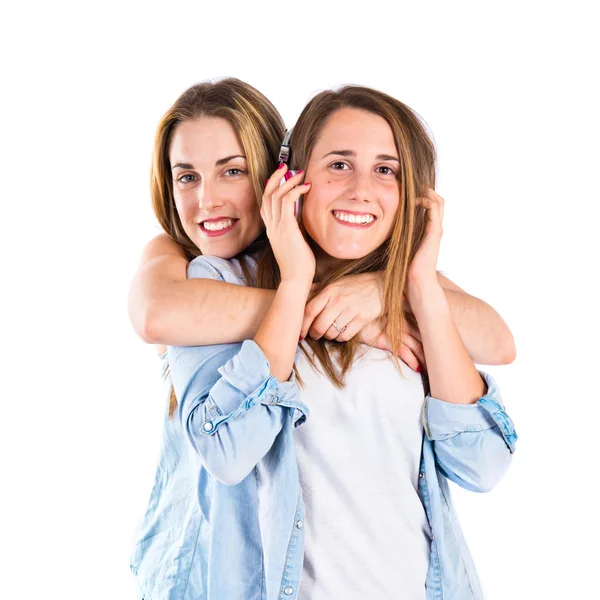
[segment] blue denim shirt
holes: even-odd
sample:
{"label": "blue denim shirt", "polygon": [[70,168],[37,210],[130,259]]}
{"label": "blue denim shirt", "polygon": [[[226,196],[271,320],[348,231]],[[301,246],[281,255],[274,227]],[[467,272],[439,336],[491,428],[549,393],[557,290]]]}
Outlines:
{"label": "blue denim shirt", "polygon": [[[168,347],[168,365],[179,403],[175,419],[165,418],[162,447],[155,483],[131,562],[145,600],[294,600],[297,596],[302,570],[304,538],[304,509],[293,442],[293,429],[309,418],[309,411],[299,400],[295,380],[281,383],[271,375],[267,358],[253,341],[198,347]],[[423,406],[423,436],[419,490],[432,533],[429,567],[426,582],[426,600],[483,599],[480,584],[454,509],[447,478],[467,489],[480,492],[491,490],[508,468],[517,437],[492,378],[482,373],[488,386],[487,394],[472,405],[452,404],[427,396]],[[245,284],[238,262],[201,256],[190,263],[187,277],[200,277]]]}

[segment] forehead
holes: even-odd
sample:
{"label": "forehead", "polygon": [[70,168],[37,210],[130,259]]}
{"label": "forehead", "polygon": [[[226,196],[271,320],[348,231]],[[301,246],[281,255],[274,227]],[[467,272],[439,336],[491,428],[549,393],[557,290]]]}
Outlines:
{"label": "forehead", "polygon": [[[396,154],[396,148],[392,131],[387,122],[380,116],[365,110],[350,108],[342,108],[330,115],[327,120],[314,147],[314,152],[337,150],[371,150],[376,154]],[[323,155],[318,153],[318,157]]]}
{"label": "forehead", "polygon": [[232,125],[225,119],[214,117],[202,117],[178,124],[173,133],[169,150],[169,158],[180,160],[186,157],[196,157],[217,160],[223,157],[238,154],[243,154],[243,148]]}

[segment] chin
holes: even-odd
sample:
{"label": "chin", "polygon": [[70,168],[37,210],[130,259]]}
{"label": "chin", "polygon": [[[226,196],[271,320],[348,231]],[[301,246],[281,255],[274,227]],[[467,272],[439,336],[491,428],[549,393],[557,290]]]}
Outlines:
{"label": "chin", "polygon": [[343,260],[355,260],[363,258],[372,252],[376,248],[370,248],[358,247],[354,245],[340,245],[333,248],[323,248],[324,251],[330,256],[336,259]]}

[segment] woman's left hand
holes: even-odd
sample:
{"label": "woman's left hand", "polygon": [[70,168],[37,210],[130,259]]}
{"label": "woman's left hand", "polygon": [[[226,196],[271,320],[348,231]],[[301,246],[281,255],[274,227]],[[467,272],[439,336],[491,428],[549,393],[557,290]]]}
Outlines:
{"label": "woman's left hand", "polygon": [[[366,325],[376,320],[381,316],[383,302],[383,274],[378,272],[355,275],[347,275],[319,290],[318,284],[313,284],[313,290],[317,292],[306,305],[301,334],[304,339],[308,334],[312,339],[317,340],[323,337],[327,339],[343,342],[350,340]],[[344,330],[340,332],[333,323]]]}
{"label": "woman's left hand", "polygon": [[418,205],[427,209],[427,222],[423,239],[409,267],[408,274],[408,287],[415,283],[422,284],[438,284],[436,268],[443,231],[442,225],[444,213],[444,199],[431,188],[427,188],[426,196],[418,198]]}

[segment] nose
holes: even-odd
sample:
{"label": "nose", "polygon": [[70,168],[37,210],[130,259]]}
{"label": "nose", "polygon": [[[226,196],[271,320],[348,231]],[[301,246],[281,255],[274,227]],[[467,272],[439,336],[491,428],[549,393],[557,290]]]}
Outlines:
{"label": "nose", "polygon": [[352,178],[353,188],[353,195],[355,200],[361,202],[371,202],[373,199],[373,183],[371,173],[367,170],[360,170],[356,169],[354,173],[354,177]]}
{"label": "nose", "polygon": [[198,188],[198,205],[200,209],[208,212],[216,209],[222,206],[224,202],[219,196],[213,184],[209,181],[204,180]]}

